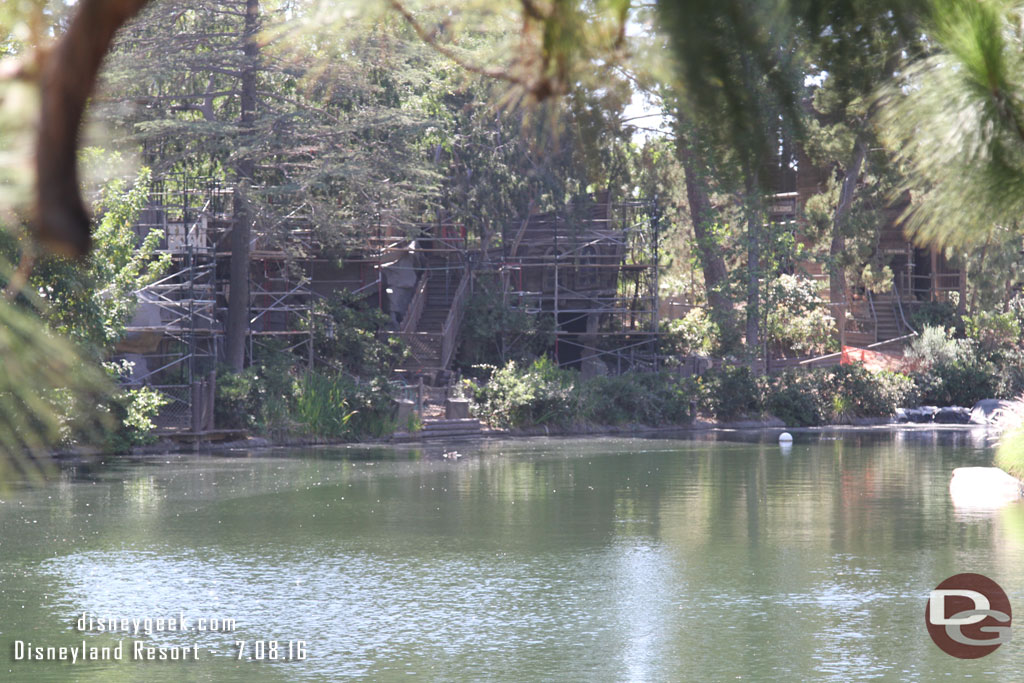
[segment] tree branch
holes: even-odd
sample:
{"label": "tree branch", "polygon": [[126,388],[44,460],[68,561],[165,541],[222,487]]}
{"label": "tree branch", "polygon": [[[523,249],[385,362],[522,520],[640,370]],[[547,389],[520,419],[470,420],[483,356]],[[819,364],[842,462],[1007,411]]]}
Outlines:
{"label": "tree branch", "polygon": [[51,251],[75,258],[83,257],[90,248],[89,218],[78,188],[77,155],[79,131],[87,100],[93,90],[100,66],[117,30],[144,6],[148,0],[82,0],[67,31],[43,64],[40,77],[41,97],[40,123],[36,143],[36,183],[35,238]]}
{"label": "tree branch", "polygon": [[494,79],[503,80],[520,86],[532,92],[533,88],[529,82],[505,69],[494,68],[475,64],[466,60],[450,47],[438,41],[435,32],[428,31],[418,22],[410,11],[402,5],[399,0],[389,0],[389,4],[402,16],[423,42],[465,70]]}

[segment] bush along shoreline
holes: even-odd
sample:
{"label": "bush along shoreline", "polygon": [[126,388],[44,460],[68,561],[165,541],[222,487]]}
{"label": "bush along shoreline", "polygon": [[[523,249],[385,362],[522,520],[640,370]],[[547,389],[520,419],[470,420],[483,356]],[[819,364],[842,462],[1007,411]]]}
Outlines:
{"label": "bush along shoreline", "polygon": [[722,423],[775,417],[792,427],[850,423],[861,418],[892,418],[898,409],[916,396],[916,385],[910,377],[892,372],[873,373],[856,364],[756,376],[745,366],[722,367],[694,377],[682,377],[671,371],[585,379],[576,371],[559,368],[545,358],[527,364],[512,362],[500,368],[489,367],[489,373],[482,381],[464,380],[464,392],[472,398],[475,415],[491,426],[500,429],[520,429],[545,426],[563,429],[591,425],[615,426],[633,424],[655,427],[691,425],[697,417],[708,417]]}
{"label": "bush along shoreline", "polygon": [[579,372],[560,368],[545,357],[532,362],[512,361],[501,367],[476,365],[480,380],[464,380],[463,392],[473,400],[474,414],[495,429],[512,429],[636,424],[656,427],[676,425],[684,428],[700,416],[722,423],[776,418],[790,428],[850,424],[866,420],[967,423],[972,405],[985,399],[1010,399],[1024,392],[1024,355],[1013,350],[987,348],[974,339],[956,339],[947,328],[928,327],[906,350],[909,372],[872,371],[859,364],[809,368],[757,376],[745,365],[723,366],[693,377],[681,377],[670,369],[656,373],[627,373],[619,376],[583,378]]}
{"label": "bush along shoreline", "polygon": [[[628,372],[618,376],[587,376],[574,369],[561,368],[545,355],[531,360],[526,353],[501,365],[477,364],[460,366],[474,378],[461,380],[449,393],[470,398],[471,414],[495,432],[584,434],[640,428],[670,430],[725,425],[805,427],[888,422],[968,422],[972,405],[984,398],[1008,399],[1024,391],[1024,356],[1003,346],[988,350],[975,339],[956,339],[947,328],[928,327],[906,350],[908,372],[872,371],[859,364],[793,369],[760,376],[741,364],[719,366],[696,376],[683,376],[671,367],[655,373]],[[378,313],[354,308],[344,301],[322,315],[330,319],[332,334],[320,334],[322,325],[313,327],[319,357],[335,359],[335,367],[304,368],[286,349],[265,349],[244,373],[219,372],[215,420],[219,428],[246,430],[260,445],[386,441],[396,432],[415,433],[421,422],[414,414],[399,425],[395,403],[403,391],[390,380],[391,370],[406,353],[397,340],[381,332],[385,326]],[[343,368],[360,368],[362,378],[343,372]]]}

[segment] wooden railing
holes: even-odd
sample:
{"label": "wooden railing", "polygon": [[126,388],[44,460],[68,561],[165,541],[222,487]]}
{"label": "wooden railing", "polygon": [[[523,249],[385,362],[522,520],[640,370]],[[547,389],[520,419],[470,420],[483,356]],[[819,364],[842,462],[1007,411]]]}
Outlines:
{"label": "wooden railing", "polygon": [[878,317],[875,309],[873,297],[870,289],[866,289],[866,295],[869,305],[874,331],[875,342],[879,342],[878,335],[879,337],[878,328]]}
{"label": "wooden railing", "polygon": [[420,278],[413,296],[410,302],[400,330],[401,333],[408,333],[416,331],[427,299],[427,290],[429,278],[429,272],[424,272]]}
{"label": "wooden railing", "polygon": [[448,367],[455,352],[457,339],[462,320],[465,300],[471,279],[468,269],[463,271],[461,280],[452,299],[450,310],[442,328],[442,344],[441,365],[442,369]]}
{"label": "wooden railing", "polygon": [[918,335],[917,331],[911,326],[906,317],[902,302],[904,294],[900,291],[899,280],[895,284],[895,294],[894,299],[900,321],[903,327],[912,335]]}

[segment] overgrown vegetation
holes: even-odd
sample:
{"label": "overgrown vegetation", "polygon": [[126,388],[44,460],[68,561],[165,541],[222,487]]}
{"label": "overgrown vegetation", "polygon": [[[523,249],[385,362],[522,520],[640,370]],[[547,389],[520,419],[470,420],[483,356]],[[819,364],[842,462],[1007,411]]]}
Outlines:
{"label": "overgrown vegetation", "polygon": [[480,384],[470,383],[470,392],[476,413],[490,424],[500,427],[567,426],[588,423],[611,425],[637,423],[649,425],[686,424],[691,417],[690,408],[695,382],[667,373],[636,374],[630,373],[614,377],[598,377],[584,381],[578,372],[559,368],[547,358],[540,358],[526,365],[513,361],[501,368],[489,367],[490,375]]}
{"label": "overgrown vegetation", "polygon": [[393,431],[394,389],[388,378],[406,353],[401,341],[386,331],[387,316],[346,293],[339,293],[330,299],[317,304],[308,323],[313,334],[316,367],[310,369],[307,358],[292,352],[282,344],[262,344],[250,366],[239,374],[223,367],[218,373],[215,423],[222,428],[245,429],[253,433],[282,437],[312,437],[350,440],[359,438],[383,436]]}
{"label": "overgrown vegetation", "polygon": [[554,326],[551,316],[527,311],[523,306],[511,307],[503,301],[498,283],[478,279],[475,290],[467,301],[461,332],[462,340],[455,362],[466,376],[476,375],[475,367],[485,365],[502,366],[511,361],[520,363],[527,362],[548,350],[553,343]]}
{"label": "overgrown vegetation", "polygon": [[564,426],[588,423],[610,425],[633,423],[655,426],[689,424],[697,407],[703,414],[724,422],[774,415],[793,427],[848,422],[856,418],[891,417],[898,408],[915,402],[916,384],[907,376],[890,372],[873,373],[858,365],[840,366],[757,377],[745,366],[719,368],[696,378],[682,378],[670,372],[599,377],[584,381],[577,372],[556,368],[549,360],[541,359],[525,366],[513,362],[501,368],[492,368],[489,381],[471,387],[476,413],[496,427]]}
{"label": "overgrown vegetation", "polygon": [[952,405],[969,406],[984,398],[1012,398],[1024,390],[1024,352],[1019,345],[1020,338],[1011,339],[1002,336],[997,344],[991,343],[1000,328],[1013,330],[1015,325],[1003,316],[993,316],[1001,324],[993,330],[992,317],[972,320],[968,326],[971,336],[967,338],[956,338],[951,329],[927,325],[908,347],[907,358],[918,364],[918,368],[912,375],[918,387],[919,399],[922,404],[942,406]]}

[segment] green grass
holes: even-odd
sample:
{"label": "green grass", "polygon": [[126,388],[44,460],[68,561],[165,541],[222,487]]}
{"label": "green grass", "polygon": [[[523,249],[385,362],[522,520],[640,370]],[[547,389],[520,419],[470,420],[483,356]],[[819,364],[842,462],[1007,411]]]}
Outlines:
{"label": "green grass", "polygon": [[996,424],[1001,431],[1001,435],[995,458],[995,464],[1012,475],[1020,479],[1024,479],[1024,397],[1022,397],[1003,410]]}

